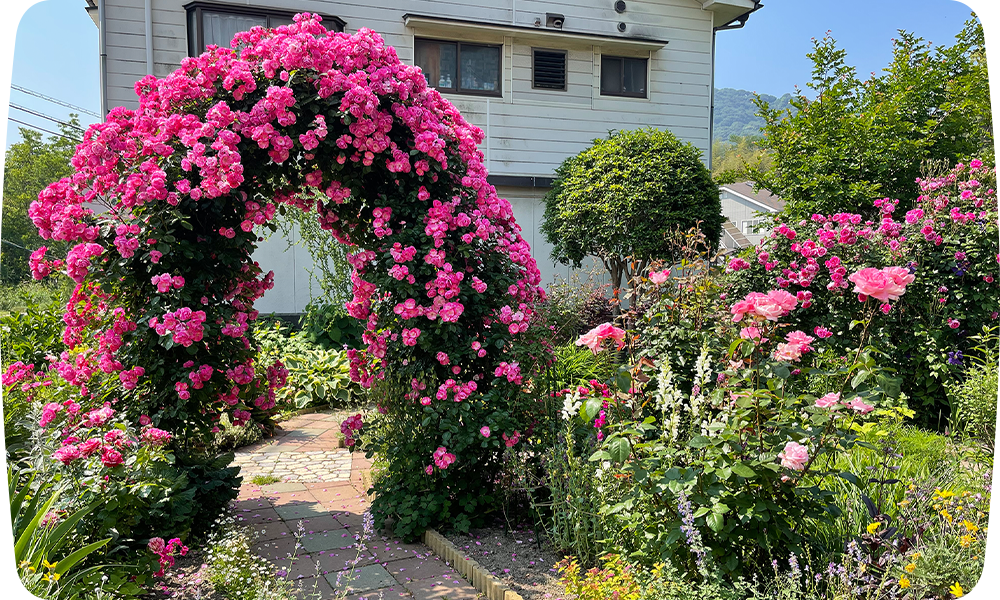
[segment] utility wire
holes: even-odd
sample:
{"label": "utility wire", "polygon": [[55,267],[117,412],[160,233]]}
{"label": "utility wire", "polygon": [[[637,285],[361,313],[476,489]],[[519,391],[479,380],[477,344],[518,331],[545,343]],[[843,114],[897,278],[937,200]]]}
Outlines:
{"label": "utility wire", "polygon": [[33,251],[29,249],[12,242],[9,241],[5,239],[0,239],[0,242],[10,245],[25,251],[29,253],[32,253]]}
{"label": "utility wire", "polygon": [[86,114],[91,115],[99,119],[102,117],[97,113],[51,97],[17,85],[11,85],[12,89],[37,97]]}
{"label": "utility wire", "polygon": [[81,134],[85,131],[80,127],[53,117],[20,106],[10,102],[9,106],[14,109],[36,116],[79,131]]}
{"label": "utility wire", "polygon": [[16,119],[12,117],[8,117],[8,120],[41,132],[61,137],[78,143],[82,143],[82,140],[56,132],[36,126],[26,122]]}

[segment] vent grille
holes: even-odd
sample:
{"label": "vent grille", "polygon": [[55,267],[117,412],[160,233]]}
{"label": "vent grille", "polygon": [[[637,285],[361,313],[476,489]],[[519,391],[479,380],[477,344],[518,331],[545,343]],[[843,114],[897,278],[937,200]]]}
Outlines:
{"label": "vent grille", "polygon": [[535,50],[533,57],[533,87],[543,89],[566,90],[566,52]]}

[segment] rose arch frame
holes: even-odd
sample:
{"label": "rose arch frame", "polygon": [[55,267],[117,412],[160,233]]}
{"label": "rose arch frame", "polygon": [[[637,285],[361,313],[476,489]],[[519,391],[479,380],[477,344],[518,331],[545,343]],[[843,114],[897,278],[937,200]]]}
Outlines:
{"label": "rose arch frame", "polygon": [[[404,65],[375,32],[328,33],[316,16],[306,14],[275,30],[256,28],[235,36],[232,49],[212,47],[163,79],[148,76],[136,84],[139,109],[114,108],[104,123],[91,125],[73,158],[74,176],[48,186],[31,206],[30,216],[43,238],[75,243],[64,259],[48,259],[44,246],[32,255],[31,267],[36,278],[61,269],[78,284],[64,314],[66,351],[53,363],[65,380],[80,386],[82,396],[103,394],[134,418],[146,417],[182,439],[194,439],[215,427],[220,415],[227,412],[236,424],[265,420],[275,409],[275,393],[288,374],[280,364],[258,365],[249,328],[257,316],[252,303],[274,284],[251,259],[261,228],[288,205],[315,212],[321,226],[356,250],[350,257],[354,298],[345,305],[350,314],[365,323],[364,349],[349,352],[352,379],[379,392],[369,448],[388,454],[388,474],[377,487],[376,520],[392,515],[414,530],[449,514],[460,490],[486,485],[504,445],[515,445],[528,420],[516,351],[530,325],[534,302],[544,298],[539,272],[506,200],[500,199],[488,180],[478,145],[484,137],[426,82],[418,67]],[[92,374],[101,372],[115,385],[87,390]],[[363,422],[354,417],[343,428],[352,442]],[[410,524],[409,494],[425,504]],[[465,498],[461,512],[474,512],[476,503]]]}

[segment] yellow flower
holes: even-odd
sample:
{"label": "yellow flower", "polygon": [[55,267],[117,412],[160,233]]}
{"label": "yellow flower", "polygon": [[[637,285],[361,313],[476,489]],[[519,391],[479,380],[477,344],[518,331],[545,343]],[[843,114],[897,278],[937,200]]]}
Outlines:
{"label": "yellow flower", "polygon": [[913,554],[912,559],[915,560],[921,557],[923,555],[919,552],[917,552]]}
{"label": "yellow flower", "polygon": [[907,565],[904,568],[907,573],[913,573],[916,567],[915,563],[911,563]]}
{"label": "yellow flower", "polygon": [[957,598],[964,596],[964,592],[960,584],[957,582],[948,590]]}
{"label": "yellow flower", "polygon": [[956,495],[954,494],[956,493],[949,491],[945,490],[945,491],[938,490],[934,492],[938,497],[944,499],[949,498]]}
{"label": "yellow flower", "polygon": [[869,524],[866,528],[867,532],[870,534],[874,534],[881,525],[881,522],[874,522]]}
{"label": "yellow flower", "polygon": [[979,527],[967,520],[963,520],[963,524],[969,532],[975,532],[979,530]]}
{"label": "yellow flower", "polygon": [[900,507],[901,506],[905,506],[909,504],[911,500],[905,499],[898,503]]}
{"label": "yellow flower", "polygon": [[57,566],[56,564],[50,563],[48,561],[43,559],[42,563],[44,567],[51,570]]}
{"label": "yellow flower", "polygon": [[960,537],[960,543],[962,547],[969,547],[973,541],[973,537],[967,534]]}
{"label": "yellow flower", "polygon": [[905,589],[910,587],[911,583],[909,579],[908,580],[905,576],[901,578],[900,577],[899,584],[900,588]]}
{"label": "yellow flower", "polygon": [[940,511],[941,516],[945,517],[948,521],[951,524],[953,519],[952,514],[948,513],[947,509],[944,509]]}
{"label": "yellow flower", "polygon": [[940,503],[936,503],[932,505],[934,510],[938,510],[941,508],[941,504]]}

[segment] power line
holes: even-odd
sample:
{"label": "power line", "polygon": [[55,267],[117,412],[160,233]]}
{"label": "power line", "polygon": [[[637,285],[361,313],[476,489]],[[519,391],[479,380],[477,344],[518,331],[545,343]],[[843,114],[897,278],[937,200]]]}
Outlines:
{"label": "power line", "polygon": [[82,143],[82,140],[56,132],[36,126],[26,122],[16,119],[12,117],[8,117],[8,120],[38,131],[61,137],[78,143]]}
{"label": "power line", "polygon": [[102,116],[97,113],[51,97],[17,85],[11,85],[12,89],[40,98],[83,113],[88,114],[100,119]]}
{"label": "power line", "polygon": [[15,109],[56,123],[68,127],[75,129],[82,133],[85,131],[80,127],[53,117],[20,106],[10,102],[9,106]]}
{"label": "power line", "polygon": [[0,239],[0,242],[10,245],[30,253],[34,252],[33,251],[29,249],[12,242],[9,241],[5,239]]}

